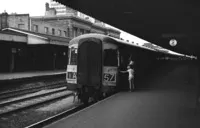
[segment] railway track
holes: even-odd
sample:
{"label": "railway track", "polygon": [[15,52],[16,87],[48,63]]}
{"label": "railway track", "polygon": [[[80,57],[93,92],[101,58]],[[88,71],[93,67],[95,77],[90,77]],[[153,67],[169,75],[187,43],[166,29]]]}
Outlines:
{"label": "railway track", "polygon": [[76,105],[70,109],[67,110],[55,115],[45,119],[37,122],[28,126],[24,127],[27,128],[41,128],[45,126],[61,119],[68,116],[73,114],[79,111],[84,109],[85,108],[87,107],[82,104],[78,104],[80,105]]}
{"label": "railway track", "polygon": [[23,95],[39,91],[45,89],[49,89],[61,87],[66,86],[66,82],[64,79],[63,81],[55,82],[53,82],[49,84],[50,83],[44,83],[46,82],[42,83],[45,85],[40,85],[31,87],[29,88],[25,88],[13,90],[9,90],[2,92],[0,92],[0,100],[6,99],[11,97]]}
{"label": "railway track", "polygon": [[37,122],[33,124],[27,126],[24,128],[41,128],[49,125],[63,118],[66,118],[72,116],[77,113],[85,110],[91,108],[89,107],[93,107],[93,106],[98,104],[106,100],[107,100],[117,94],[113,94],[106,98],[94,103],[92,103],[86,106],[87,105],[80,104],[60,113],[45,119]]}
{"label": "railway track", "polygon": [[[49,86],[42,86],[17,90],[0,93],[0,117],[6,117],[17,113],[20,112],[20,113],[27,110],[37,108],[37,107],[53,103],[69,97],[69,98],[74,95],[72,91],[68,91],[65,82],[52,82],[54,83],[47,85]],[[26,128],[42,127],[52,123],[53,122],[60,119],[70,115],[85,108],[86,106],[82,104],[72,103],[74,104],[70,107],[59,113],[50,117],[48,117],[43,120],[43,119],[35,123],[29,123],[32,125],[24,125],[28,127]]]}
{"label": "railway track", "polygon": [[60,88],[52,89],[48,89],[41,91],[33,93],[31,93],[14,97],[10,97],[6,99],[0,100],[0,116],[4,116],[2,115],[13,113],[22,110],[39,105],[44,104],[51,101],[56,100],[67,97],[73,94],[70,90],[69,92],[66,87],[58,87]]}
{"label": "railway track", "polygon": [[0,92],[0,115],[3,115],[18,111],[33,106],[54,100],[61,98],[66,97],[72,94],[72,92],[68,91],[66,85],[66,81],[64,80],[60,80],[58,81],[40,81],[41,84],[34,84],[37,86],[32,86],[28,88],[24,88],[12,90],[8,90],[3,92]]}

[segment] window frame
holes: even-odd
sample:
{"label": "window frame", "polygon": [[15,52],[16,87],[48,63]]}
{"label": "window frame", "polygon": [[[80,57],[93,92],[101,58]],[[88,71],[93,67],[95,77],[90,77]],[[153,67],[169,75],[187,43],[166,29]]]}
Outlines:
{"label": "window frame", "polygon": [[[18,24],[18,28],[21,29],[25,29],[25,24],[20,24],[22,23]],[[20,27],[21,26],[23,27]]]}
{"label": "window frame", "polygon": [[55,28],[52,28],[52,35],[55,35]]}
{"label": "window frame", "polygon": [[34,32],[38,32],[38,25],[34,24],[33,26],[33,30]]}
{"label": "window frame", "polygon": [[48,27],[44,27],[44,30],[45,34],[49,34],[49,28]]}
{"label": "window frame", "polygon": [[57,34],[58,32],[58,36],[62,36],[62,32],[59,28]]}

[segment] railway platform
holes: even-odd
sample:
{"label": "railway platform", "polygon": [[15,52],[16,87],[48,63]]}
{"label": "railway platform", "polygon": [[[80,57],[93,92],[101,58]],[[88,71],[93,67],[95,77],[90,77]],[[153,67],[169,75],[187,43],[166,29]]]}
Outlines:
{"label": "railway platform", "polygon": [[41,77],[44,76],[48,76],[59,75],[64,74],[67,72],[64,70],[55,70],[53,71],[38,71],[32,72],[34,71],[30,72],[26,72],[10,73],[0,73],[0,81],[11,80],[21,79],[26,78]]}
{"label": "railway platform", "polygon": [[189,127],[196,128],[200,128],[200,116],[195,114],[195,107],[192,102],[191,98],[185,98],[184,93],[176,91],[162,91],[144,90],[142,91],[137,91],[132,93],[124,92],[119,93],[104,101],[96,104],[71,116],[70,116],[55,123],[46,127],[47,128],[107,128],[191,128]]}
{"label": "railway platform", "polygon": [[196,65],[180,64],[172,65],[164,66],[155,74],[144,83],[150,85],[142,86],[147,88],[141,88],[137,89],[133,92],[121,92],[114,95],[108,98],[76,113],[51,124],[45,127],[48,128],[112,128],[200,128],[200,114],[198,110],[197,102],[198,88],[198,71]]}
{"label": "railway platform", "polygon": [[44,71],[26,72],[8,73],[0,73],[0,92],[8,91],[13,90],[20,89],[37,86],[46,86],[48,84],[58,82],[64,82],[65,80],[65,70],[56,70],[52,71]]}

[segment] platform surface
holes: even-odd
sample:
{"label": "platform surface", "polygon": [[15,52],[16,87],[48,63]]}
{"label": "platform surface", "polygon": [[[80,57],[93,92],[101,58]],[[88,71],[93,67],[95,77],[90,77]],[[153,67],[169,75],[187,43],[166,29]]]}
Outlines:
{"label": "platform surface", "polygon": [[169,91],[155,90],[157,91],[149,90],[139,90],[141,91],[131,93],[127,92],[122,92],[114,96],[109,99],[80,112],[74,115],[61,120],[53,124],[48,126],[47,128],[200,128],[200,115],[196,115],[195,110],[195,102],[193,96],[184,97],[186,92],[173,91]]}
{"label": "platform surface", "polygon": [[98,103],[88,108],[56,122],[46,127],[49,128],[200,128],[200,113],[196,110],[199,110],[196,103],[197,103],[198,87],[199,83],[198,78],[198,69],[196,65],[190,64],[185,64],[182,63],[178,64],[169,64],[160,68],[161,69],[150,76],[148,80],[144,78],[144,88],[139,89],[134,92],[121,92],[104,101]]}

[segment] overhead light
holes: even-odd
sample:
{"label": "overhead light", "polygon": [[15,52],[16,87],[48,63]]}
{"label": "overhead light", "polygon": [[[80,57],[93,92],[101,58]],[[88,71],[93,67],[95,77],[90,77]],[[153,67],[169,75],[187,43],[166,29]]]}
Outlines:
{"label": "overhead light", "polygon": [[170,45],[172,46],[176,46],[177,44],[177,40],[173,39],[172,38],[169,42]]}

